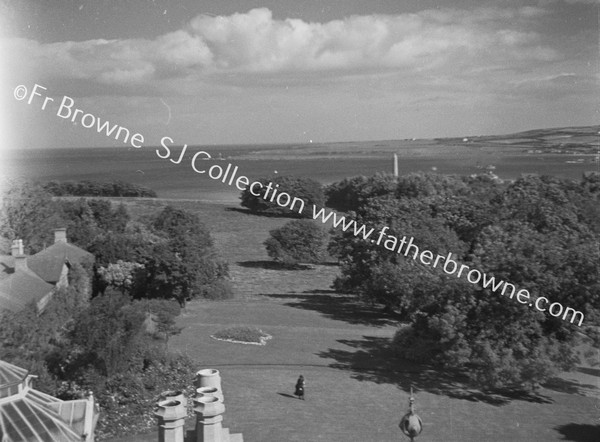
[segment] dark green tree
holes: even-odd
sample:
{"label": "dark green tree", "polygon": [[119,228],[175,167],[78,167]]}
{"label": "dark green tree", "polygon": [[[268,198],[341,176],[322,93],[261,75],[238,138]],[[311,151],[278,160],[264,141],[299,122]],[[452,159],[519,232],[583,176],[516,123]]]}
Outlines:
{"label": "dark green tree", "polygon": [[60,227],[64,227],[58,204],[52,200],[51,195],[44,191],[40,186],[24,180],[12,180],[4,183],[3,192],[0,203],[0,235],[8,240],[6,244],[10,247],[10,241],[21,238],[24,242],[25,252],[31,254],[36,253],[54,242],[53,229]]}
{"label": "dark green tree", "polygon": [[390,174],[377,174],[371,177],[359,176],[345,179],[339,182],[330,184],[325,190],[326,198],[326,205],[336,210],[345,212],[352,211],[358,211],[373,198],[383,197],[392,195],[396,192],[398,179],[394,176]]}
{"label": "dark green tree", "polygon": [[[361,223],[374,228],[376,232],[387,226],[386,236],[411,237],[419,247],[444,256],[451,251],[456,260],[480,271],[529,291],[533,302],[539,295],[585,313],[586,321],[597,321],[597,313],[600,309],[597,264],[597,231],[586,208],[598,202],[591,183],[546,177],[528,176],[509,184],[474,178],[440,178],[424,174],[399,179],[397,192],[364,200],[351,215]],[[394,345],[404,357],[420,361],[434,362],[468,373],[483,386],[516,388],[531,387],[559,371],[571,368],[578,357],[574,350],[578,342],[577,326],[492,291],[456,278],[412,260],[412,256],[392,252],[379,245],[355,237],[349,233],[334,235],[330,251],[340,258],[342,275],[335,281],[335,287],[401,310],[409,321],[398,333]]]}
{"label": "dark green tree", "polygon": [[322,262],[326,255],[326,241],[328,236],[326,232],[312,220],[292,220],[281,227],[270,231],[270,237],[264,242],[267,252],[271,258],[286,265],[295,265],[299,263],[317,263]]}
{"label": "dark green tree", "polygon": [[[274,176],[256,180],[264,185],[260,190],[256,185],[254,191],[260,193],[260,196],[253,195],[250,188],[245,189],[241,194],[241,206],[248,208],[252,213],[296,217],[310,217],[312,213],[312,206],[323,207],[325,199],[322,185],[318,182],[312,179],[289,176]],[[287,207],[282,207],[277,204],[276,195],[274,201],[270,201],[273,191],[267,195],[267,186],[272,182],[272,188],[276,189],[278,193],[284,192],[290,195],[291,199],[298,198],[304,202],[304,210],[299,214],[300,204],[296,203],[293,208],[294,210],[288,209],[294,203],[290,202]]]}
{"label": "dark green tree", "polygon": [[196,215],[186,211],[167,206],[157,217],[153,225],[156,234],[164,239],[153,245],[150,253],[140,261],[145,266],[146,276],[144,283],[136,293],[135,297],[168,298],[176,298],[182,306],[188,301],[196,297],[210,297],[213,290],[223,290],[223,282],[228,275],[228,269],[227,264],[218,258],[214,249],[212,239],[209,232]]}
{"label": "dark green tree", "polygon": [[122,233],[100,232],[86,249],[91,253],[95,255],[97,266],[106,266],[119,260],[130,262],[134,262],[143,263],[146,257],[150,256],[153,248],[155,244],[166,241],[164,237],[159,236],[143,225],[137,224]]}
{"label": "dark green tree", "polygon": [[148,188],[134,184],[119,181],[109,182],[100,182],[85,180],[78,182],[71,181],[61,182],[54,180],[43,184],[43,189],[55,196],[75,196],[98,197],[156,197],[156,192]]}
{"label": "dark green tree", "polygon": [[466,373],[482,387],[518,389],[529,389],[560,371],[571,369],[576,359],[572,342],[567,340],[557,341],[545,332],[543,314],[500,296],[480,291],[474,286],[463,281],[447,279],[436,287],[435,300],[422,306],[412,315],[409,325],[400,329],[394,339],[394,347],[400,355],[416,361],[440,364]]}
{"label": "dark green tree", "polygon": [[76,318],[69,337],[70,345],[77,347],[80,364],[86,363],[95,367],[103,375],[109,377],[126,370],[140,358],[139,341],[144,331],[143,326],[146,314],[131,303],[127,296],[112,294],[95,297],[92,301],[89,308],[85,310]]}

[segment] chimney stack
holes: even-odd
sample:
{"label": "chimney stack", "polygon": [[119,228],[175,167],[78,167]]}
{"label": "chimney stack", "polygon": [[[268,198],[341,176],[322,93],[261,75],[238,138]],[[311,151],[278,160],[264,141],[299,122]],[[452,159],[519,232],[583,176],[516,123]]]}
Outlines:
{"label": "chimney stack", "polygon": [[11,246],[11,255],[14,257],[21,255],[24,255],[23,244],[22,240],[20,239],[16,239],[18,240],[13,240],[13,242]]}
{"label": "chimney stack", "polygon": [[220,372],[216,369],[202,369],[197,372],[195,377],[194,384],[195,388],[206,387],[214,387],[221,391],[221,381]]}
{"label": "chimney stack", "polygon": [[14,259],[14,266],[15,272],[24,271],[28,271],[27,262],[27,258],[24,253],[23,246],[23,242],[20,238],[16,240],[14,240],[11,246],[11,254]]}
{"label": "chimney stack", "polygon": [[61,242],[67,243],[67,241],[66,228],[58,228],[54,230],[55,241],[54,239],[55,244],[56,243]]}
{"label": "chimney stack", "polygon": [[220,389],[216,387],[201,387],[196,389],[196,397],[209,396],[217,397],[219,399],[223,402],[224,401],[224,397]]}
{"label": "chimney stack", "polygon": [[225,407],[219,398],[212,396],[202,396],[194,398],[194,411],[196,415],[196,442],[223,442],[223,435],[229,432],[223,430],[222,423],[223,417],[222,415],[225,411]]}
{"label": "chimney stack", "polygon": [[26,255],[21,254],[21,255],[14,256],[14,263],[15,273],[18,272],[27,271],[28,269],[27,263],[27,259]]}
{"label": "chimney stack", "polygon": [[157,409],[154,413],[158,419],[159,433],[159,442],[184,442],[184,426],[187,415],[186,407],[179,401],[169,399],[169,400],[160,401],[157,405]]}

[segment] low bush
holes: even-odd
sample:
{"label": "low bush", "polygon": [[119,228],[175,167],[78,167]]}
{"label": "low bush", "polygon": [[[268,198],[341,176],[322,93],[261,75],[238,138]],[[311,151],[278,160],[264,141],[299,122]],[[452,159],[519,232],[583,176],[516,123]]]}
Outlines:
{"label": "low bush", "polygon": [[219,279],[212,284],[206,287],[203,293],[203,298],[210,300],[223,300],[232,299],[234,296],[233,287],[230,281],[223,279]]}
{"label": "low bush", "polygon": [[56,181],[51,181],[43,184],[43,189],[51,194],[55,196],[66,196],[119,197],[146,197],[155,198],[157,195],[155,191],[146,187],[139,185],[120,181],[106,182],[99,182],[87,180],[77,182],[71,181],[62,182]]}
{"label": "low bush", "polygon": [[[319,207],[324,206],[325,198],[322,185],[317,181],[307,178],[301,178],[289,176],[275,176],[268,178],[263,178],[258,180],[263,186],[260,190],[256,189],[259,194],[258,196],[252,193],[250,187],[246,188],[241,195],[241,205],[247,208],[253,213],[269,215],[297,217],[295,218],[310,217],[312,214],[312,205]],[[290,196],[291,200],[286,203],[284,197],[281,204],[286,204],[286,208],[277,204],[277,197],[284,192]],[[271,188],[276,188],[277,194],[268,191],[269,183],[272,183]],[[304,205],[303,210],[299,201],[294,202],[295,198],[303,201]],[[270,201],[273,195],[276,195],[273,201]],[[302,213],[298,212],[302,209]]]}
{"label": "low bush", "polygon": [[139,372],[119,374],[105,381],[104,389],[96,390],[97,396],[101,411],[101,416],[96,429],[96,437],[101,440],[111,437],[129,435],[150,430],[156,428],[156,419],[153,414],[153,408],[161,393],[167,390],[184,390],[188,397],[192,397],[194,391],[193,382],[193,377],[197,367],[190,359],[184,356],[177,355],[165,357],[161,360],[156,359],[149,363]]}
{"label": "low bush", "polygon": [[287,223],[280,228],[270,231],[270,237],[264,242],[268,255],[276,261],[289,266],[293,266],[299,263],[319,263],[326,257],[326,245],[327,233],[313,221],[309,220],[294,220]]}
{"label": "low bush", "polygon": [[215,339],[239,343],[255,344],[260,345],[265,345],[267,340],[272,337],[256,327],[238,326],[219,331],[212,335],[211,337]]}

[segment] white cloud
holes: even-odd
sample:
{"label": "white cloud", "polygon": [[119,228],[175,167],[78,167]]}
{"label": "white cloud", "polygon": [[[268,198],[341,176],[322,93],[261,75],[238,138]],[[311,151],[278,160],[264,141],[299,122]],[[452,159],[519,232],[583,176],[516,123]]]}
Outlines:
{"label": "white cloud", "polygon": [[460,70],[460,66],[528,62],[554,59],[558,54],[551,48],[543,45],[535,32],[527,29],[527,23],[545,12],[542,8],[523,7],[519,8],[482,8],[474,11],[444,10],[423,11],[415,14],[354,16],[324,23],[311,23],[296,19],[276,20],[268,9],[262,8],[226,16],[197,16],[183,29],[151,39],[97,40],[43,44],[30,40],[17,39],[5,41],[12,55],[10,63],[13,72],[33,72],[53,78],[86,80],[107,85],[129,86],[163,82],[173,78],[193,80],[224,74],[288,74],[326,71],[344,75],[365,71],[371,72],[397,70],[416,72],[437,68]]}

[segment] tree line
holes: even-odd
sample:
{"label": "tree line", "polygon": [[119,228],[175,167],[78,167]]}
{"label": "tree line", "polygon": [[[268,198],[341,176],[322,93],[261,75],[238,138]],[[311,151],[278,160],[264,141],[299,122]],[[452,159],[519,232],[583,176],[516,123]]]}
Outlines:
{"label": "tree line", "polygon": [[197,297],[226,298],[232,295],[226,263],[217,258],[210,233],[195,214],[169,206],[142,220],[133,220],[124,204],[115,205],[106,199],[82,198],[68,201],[54,198],[42,186],[29,182],[12,182],[5,186],[1,201],[0,222],[0,246],[4,254],[9,254],[11,239],[23,239],[27,254],[34,254],[53,243],[53,229],[66,226],[69,241],[95,255],[95,264],[87,268],[74,264],[69,271],[69,286],[57,290],[46,309],[39,315],[33,304],[21,312],[0,312],[0,358],[29,370],[39,376],[36,388],[63,399],[77,398],[92,390],[99,401],[103,416],[98,425],[97,436],[135,433],[153,424],[152,407],[159,392],[189,384],[195,366],[187,357],[170,354],[167,348],[169,337],[181,332],[175,320],[185,302]]}
{"label": "tree line", "polygon": [[154,198],[158,196],[155,191],[147,187],[117,180],[110,182],[102,182],[87,180],[77,181],[66,181],[62,182],[54,180],[42,184],[42,188],[53,196],[76,196],[99,197],[145,197]]}
{"label": "tree line", "polygon": [[[600,256],[598,251],[600,174],[587,172],[579,181],[547,176],[528,175],[507,183],[484,174],[466,177],[419,173],[401,177],[383,174],[348,178],[311,193],[311,198],[377,231],[388,226],[387,235],[411,238],[423,249],[445,256],[451,253],[456,260],[499,280],[509,281],[530,292],[583,312],[587,326],[600,325],[600,287],[597,268]],[[572,369],[578,358],[577,349],[582,331],[598,345],[600,338],[593,326],[583,329],[543,312],[537,311],[484,288],[456,278],[354,235],[351,230],[344,232],[332,229],[327,251],[340,263],[340,274],[333,284],[337,291],[356,294],[357,300],[380,303],[387,312],[396,311],[404,321],[391,344],[398,354],[410,360],[433,363],[465,373],[484,387],[531,388],[559,371]],[[282,263],[318,262],[324,258],[322,227],[309,220],[295,220],[272,232],[265,244],[269,255]],[[250,195],[242,194],[242,205],[251,206],[244,203]],[[269,211],[285,210],[272,206]]]}

